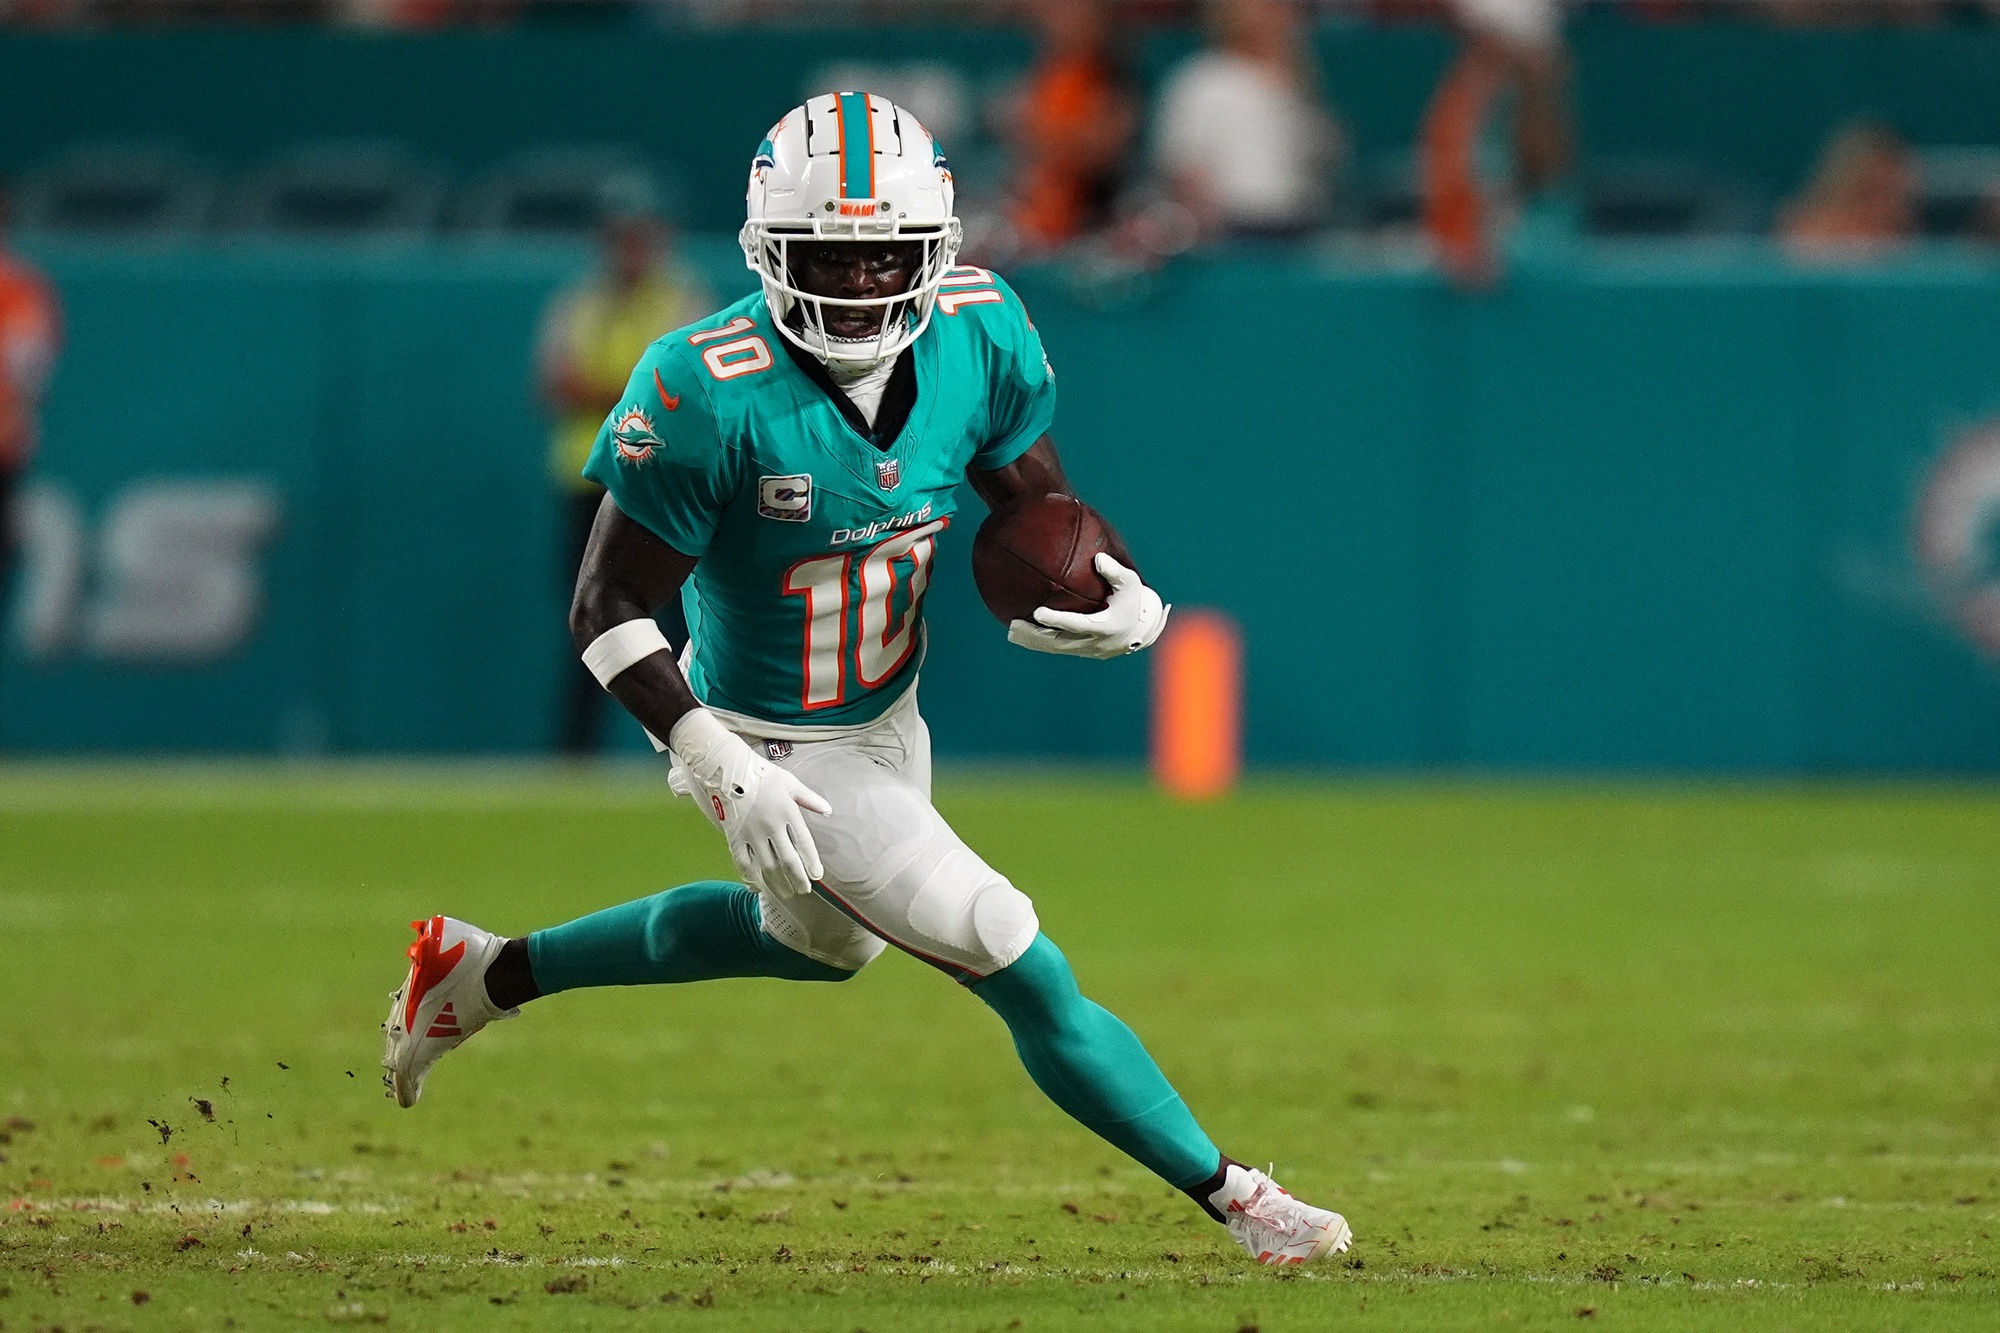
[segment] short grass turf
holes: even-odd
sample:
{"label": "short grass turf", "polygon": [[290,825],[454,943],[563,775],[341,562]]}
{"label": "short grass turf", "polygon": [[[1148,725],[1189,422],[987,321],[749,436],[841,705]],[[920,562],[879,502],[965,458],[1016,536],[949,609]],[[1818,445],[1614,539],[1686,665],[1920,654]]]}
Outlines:
{"label": "short grass turf", "polygon": [[1539,1328],[1878,1330],[2000,1327],[2000,793],[1990,788],[1258,784],[1226,804],[1174,807],[1132,782],[1060,775],[946,776],[939,803],[973,844],[1029,891],[1090,991],[1136,1027],[1224,1148],[1350,1216],[1359,1240],[1345,1260],[1281,1275],[1254,1268],[1185,1200],[1060,1116],[1019,1071],[999,1021],[940,974],[894,954],[839,988],[755,981],[559,995],[488,1031],[438,1067],[421,1108],[398,1111],[377,1085],[378,1029],[414,915],[447,911],[512,934],[726,868],[705,824],[648,776],[495,770],[64,769],[16,766],[0,772],[0,1317],[5,1329],[270,1328],[329,1322],[431,1329],[1240,1330]]}

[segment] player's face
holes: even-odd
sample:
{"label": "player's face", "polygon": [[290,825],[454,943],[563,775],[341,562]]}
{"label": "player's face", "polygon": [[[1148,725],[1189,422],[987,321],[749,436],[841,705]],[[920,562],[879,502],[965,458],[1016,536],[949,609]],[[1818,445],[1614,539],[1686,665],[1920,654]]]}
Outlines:
{"label": "player's face", "polygon": [[[910,290],[924,261],[922,242],[815,242],[791,247],[792,280],[801,290],[817,296],[850,300],[899,296]],[[834,337],[853,340],[875,336],[881,328],[884,310],[892,307],[825,308],[826,332]]]}

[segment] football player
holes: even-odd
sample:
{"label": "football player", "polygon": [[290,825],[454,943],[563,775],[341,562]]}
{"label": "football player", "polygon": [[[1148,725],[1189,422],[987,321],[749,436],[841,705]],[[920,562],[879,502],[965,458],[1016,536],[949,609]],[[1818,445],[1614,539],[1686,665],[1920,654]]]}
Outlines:
{"label": "football player", "polygon": [[[607,489],[580,571],[570,623],[584,663],[671,755],[670,787],[693,798],[726,841],[743,883],[697,882],[511,940],[443,915],[422,922],[386,1026],[385,1081],[400,1106],[414,1106],[433,1063],[488,1023],[563,989],[750,976],[842,982],[892,944],[950,975],[1002,1016],[1031,1078],[1060,1108],[1187,1194],[1262,1263],[1296,1264],[1347,1248],[1351,1231],[1341,1215],[1297,1201],[1267,1175],[1220,1154],[1130,1028],[1082,995],[1064,955],[1040,930],[1031,900],[957,837],[931,804],[929,741],[914,689],[924,650],[922,603],[962,479],[991,507],[1070,488],[1048,435],[1055,387],[1039,338],[1013,291],[991,271],[955,265],[960,233],[945,157],[910,113],[877,96],[819,95],[783,117],[756,151],[741,244],[762,291],[652,344],[599,435],[585,473]],[[1011,642],[1038,651],[1105,659],[1145,649],[1160,633],[1168,610],[1121,552],[1096,558],[1113,592],[1094,615],[1043,610],[1009,628]],[[650,616],[672,597],[682,596],[692,639],[678,662]]]}

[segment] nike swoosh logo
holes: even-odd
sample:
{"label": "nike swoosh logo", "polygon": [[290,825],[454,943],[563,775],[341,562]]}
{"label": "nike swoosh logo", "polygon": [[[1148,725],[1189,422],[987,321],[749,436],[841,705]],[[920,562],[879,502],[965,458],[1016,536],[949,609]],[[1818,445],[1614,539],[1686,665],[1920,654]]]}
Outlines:
{"label": "nike swoosh logo", "polygon": [[681,401],[680,396],[668,393],[657,369],[653,369],[652,373],[659,399],[667,411],[676,411]]}

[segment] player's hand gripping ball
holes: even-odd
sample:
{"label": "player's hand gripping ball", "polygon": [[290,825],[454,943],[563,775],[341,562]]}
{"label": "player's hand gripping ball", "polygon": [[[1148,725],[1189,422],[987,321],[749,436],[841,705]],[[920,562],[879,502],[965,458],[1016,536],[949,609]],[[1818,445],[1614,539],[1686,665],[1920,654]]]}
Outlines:
{"label": "player's hand gripping ball", "polygon": [[1089,506],[1066,494],[1048,494],[1021,500],[992,511],[978,529],[972,549],[973,572],[978,591],[987,608],[1004,625],[1031,618],[1039,607],[1087,614],[1107,609],[1111,589],[1092,564],[1095,555],[1110,550],[1116,539],[1103,519]]}
{"label": "player's hand gripping ball", "polygon": [[1070,495],[1046,494],[1003,507],[989,515],[975,537],[972,557],[975,582],[987,609],[1009,628],[1009,641],[1035,651],[1103,659],[1140,651],[1158,638],[1170,610],[1134,570],[1127,568],[1110,551],[1123,545],[1099,514]]}

